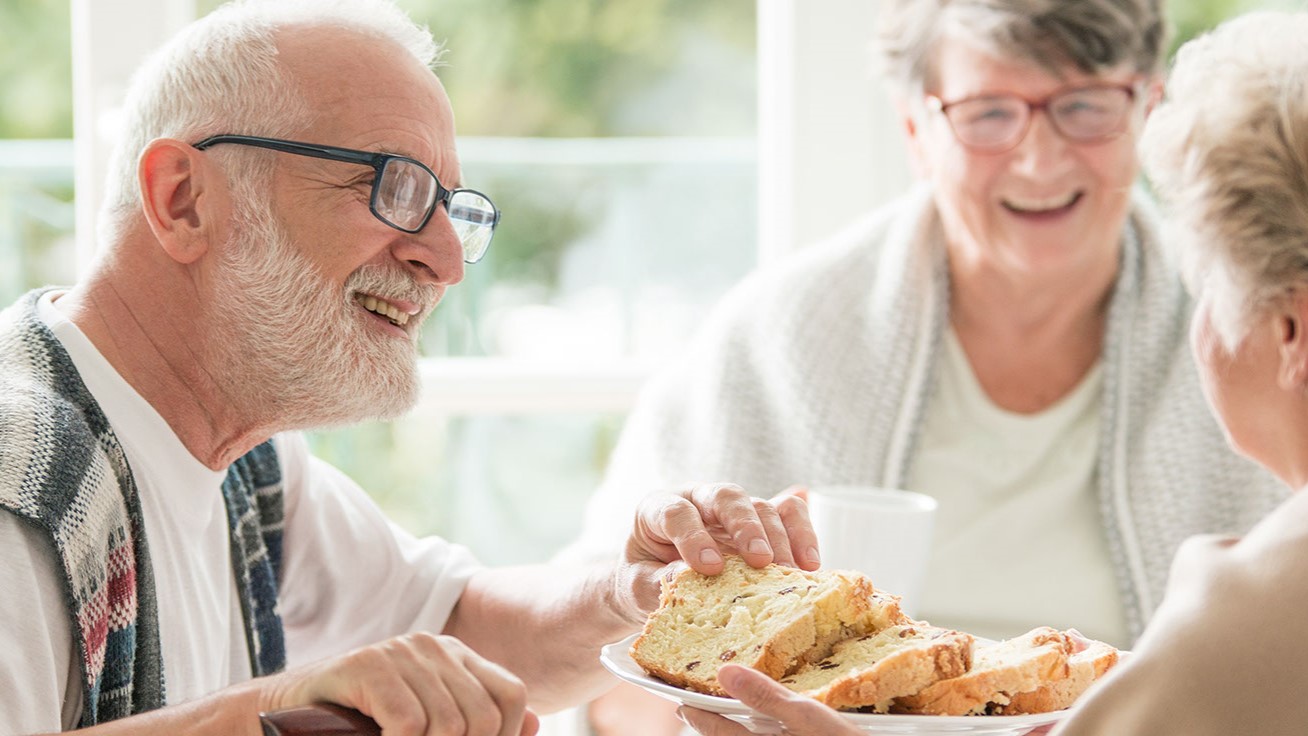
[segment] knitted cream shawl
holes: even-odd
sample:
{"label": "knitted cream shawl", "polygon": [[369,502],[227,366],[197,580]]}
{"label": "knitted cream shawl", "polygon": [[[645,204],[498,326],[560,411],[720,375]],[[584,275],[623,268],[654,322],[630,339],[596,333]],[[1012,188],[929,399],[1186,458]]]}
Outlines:
{"label": "knitted cream shawl", "polygon": [[[924,187],[875,213],[830,242],[754,274],[726,297],[685,357],[647,386],[627,424],[603,485],[588,510],[587,531],[571,553],[590,554],[620,548],[613,528],[627,528],[637,498],[651,489],[689,482],[730,481],[765,496],[791,484],[870,484],[902,488],[912,461],[947,320],[949,287],[943,238],[930,191]],[[1171,558],[1183,539],[1199,532],[1243,532],[1287,495],[1285,489],[1263,470],[1230,451],[1201,394],[1186,340],[1191,303],[1159,247],[1155,215],[1138,196],[1124,232],[1120,269],[1112,297],[1105,342],[1097,484],[1100,511],[1130,629],[1137,636],[1161,598]]]}

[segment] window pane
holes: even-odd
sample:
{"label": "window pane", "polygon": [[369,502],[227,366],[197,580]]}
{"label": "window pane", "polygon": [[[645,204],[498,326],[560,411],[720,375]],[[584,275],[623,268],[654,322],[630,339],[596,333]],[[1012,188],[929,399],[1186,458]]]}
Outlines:
{"label": "window pane", "polygon": [[344,471],[371,493],[393,519],[417,535],[436,534],[468,546],[487,564],[513,564],[540,561],[577,535],[581,525],[580,508],[596,485],[621,424],[621,416],[607,414],[453,417],[437,414],[415,414],[390,423],[373,422],[346,429],[310,434],[313,452]]}
{"label": "window pane", "polygon": [[73,179],[71,60],[70,2],[65,1],[0,0],[0,107],[0,300],[7,304],[29,289],[49,283],[70,284],[76,273],[72,207]]}
{"label": "window pane", "polygon": [[492,138],[463,141],[464,178],[489,193],[504,212],[487,257],[468,268],[464,282],[449,290],[441,306],[426,325],[423,352],[435,356],[495,356],[540,360],[593,360],[666,357],[679,347],[718,297],[753,265],[755,258],[755,164],[751,139],[596,139],[585,141]]}
{"label": "window pane", "polygon": [[579,360],[657,357],[679,348],[712,303],[755,263],[754,0],[708,3],[686,0],[653,0],[637,3],[600,3],[571,0],[402,0],[401,4],[447,42],[447,65],[438,71],[453,100],[460,133],[464,182],[491,195],[504,214],[486,259],[472,267],[429,322],[423,345],[427,355]]}
{"label": "window pane", "polygon": [[0,140],[0,299],[6,306],[27,290],[48,284],[71,284],[76,276],[76,250],[73,235],[74,228],[72,146],[71,140]]}
{"label": "window pane", "polygon": [[29,139],[71,138],[72,132],[71,53],[70,1],[66,0],[0,0],[0,139],[22,138]]}

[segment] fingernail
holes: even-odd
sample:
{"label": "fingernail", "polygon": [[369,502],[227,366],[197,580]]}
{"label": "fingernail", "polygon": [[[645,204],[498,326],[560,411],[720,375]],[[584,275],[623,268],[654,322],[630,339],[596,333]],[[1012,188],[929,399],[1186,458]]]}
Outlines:
{"label": "fingernail", "polygon": [[707,548],[702,550],[699,556],[699,559],[702,564],[711,565],[720,563],[723,561],[721,556],[716,549],[711,548]]}
{"label": "fingernail", "polygon": [[821,562],[820,555],[816,547],[809,547],[805,552],[805,557],[809,563],[816,566],[820,566]]}
{"label": "fingernail", "polygon": [[755,554],[770,554],[772,550],[765,540],[760,538],[756,538],[748,544],[748,552]]}

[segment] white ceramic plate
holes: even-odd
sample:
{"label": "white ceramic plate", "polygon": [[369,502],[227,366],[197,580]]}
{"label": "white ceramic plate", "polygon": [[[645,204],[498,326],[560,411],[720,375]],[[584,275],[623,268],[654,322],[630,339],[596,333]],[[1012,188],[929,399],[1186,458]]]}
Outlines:
{"label": "white ceramic plate", "polygon": [[[969,734],[975,736],[1020,736],[1038,727],[1055,723],[1067,715],[1068,710],[1051,713],[1014,716],[942,716],[845,713],[841,716],[865,733],[879,735],[912,734],[916,736],[951,736],[957,734]],[[782,730],[778,722],[754,711],[738,700],[700,694],[671,685],[649,675],[629,657],[629,650],[634,636],[602,647],[601,663],[617,677],[655,694],[681,704],[720,714],[745,726],[754,734],[781,734]]]}

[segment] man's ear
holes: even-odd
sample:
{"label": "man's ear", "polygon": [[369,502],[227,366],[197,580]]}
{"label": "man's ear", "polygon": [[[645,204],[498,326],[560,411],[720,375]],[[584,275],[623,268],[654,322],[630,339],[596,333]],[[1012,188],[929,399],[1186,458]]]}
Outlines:
{"label": "man's ear", "polygon": [[1284,389],[1304,392],[1308,392],[1308,294],[1303,291],[1296,291],[1278,312],[1279,338],[1278,350],[1280,361],[1278,372],[1278,384]]}
{"label": "man's ear", "polygon": [[145,217],[152,232],[163,250],[178,263],[189,264],[204,255],[217,229],[225,219],[225,182],[216,167],[199,151],[186,143],[172,139],[158,139],[151,142],[142,153],[138,166],[138,179]]}

